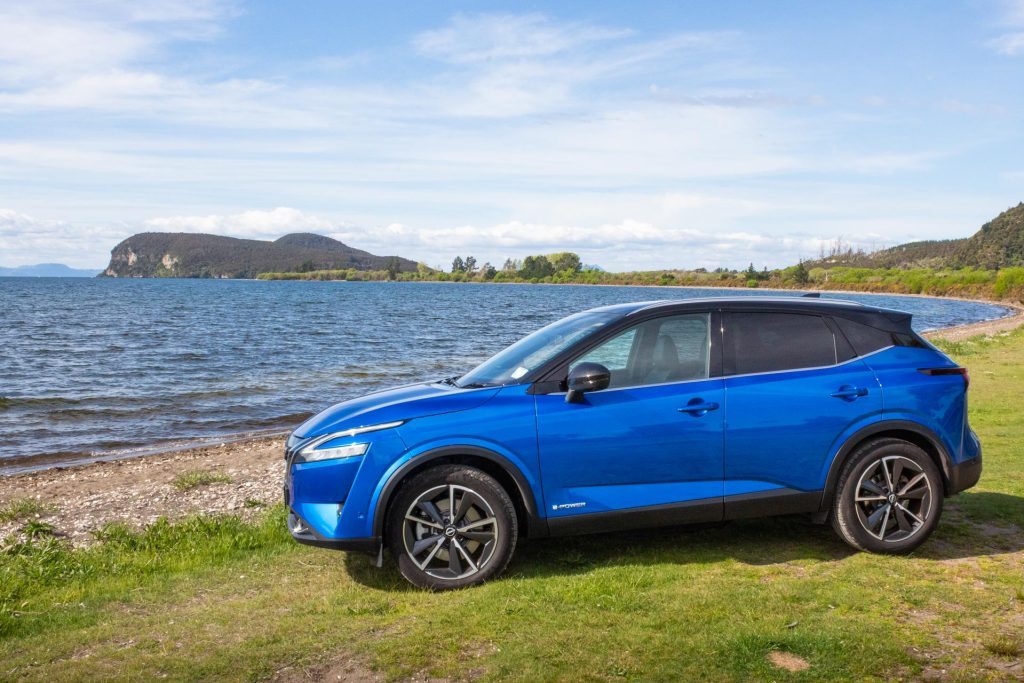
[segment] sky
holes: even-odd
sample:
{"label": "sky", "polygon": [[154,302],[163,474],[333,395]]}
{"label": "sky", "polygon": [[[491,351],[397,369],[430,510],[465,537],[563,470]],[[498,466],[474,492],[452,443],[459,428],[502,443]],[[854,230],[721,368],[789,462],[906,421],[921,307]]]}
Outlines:
{"label": "sky", "polygon": [[270,240],[298,230],[330,235],[358,248],[448,267],[456,254],[501,265],[506,258],[571,249],[608,270],[789,265],[838,240],[870,250],[910,240],[962,237],[1024,198],[1024,0],[970,0],[966,2],[710,2],[570,0],[558,3],[430,2],[246,2],[227,0],[0,1],[0,266],[51,262],[102,269],[116,243],[139,231],[186,231]]}

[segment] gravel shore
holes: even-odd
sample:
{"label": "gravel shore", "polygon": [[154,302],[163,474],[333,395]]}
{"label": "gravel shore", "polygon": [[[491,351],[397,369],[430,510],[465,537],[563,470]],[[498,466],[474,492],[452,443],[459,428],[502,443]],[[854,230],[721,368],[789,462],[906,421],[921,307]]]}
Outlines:
{"label": "gravel shore", "polygon": [[[174,519],[198,513],[225,513],[250,516],[263,507],[282,499],[284,437],[275,437],[217,445],[126,460],[116,460],[0,477],[0,514],[15,501],[29,499],[38,503],[39,510],[28,517],[51,524],[57,535],[66,538],[76,545],[86,545],[94,539],[92,532],[111,522],[123,522],[137,528],[150,524],[162,516]],[[183,489],[175,485],[177,477],[190,472],[217,473],[231,479]],[[19,532],[27,519],[21,517],[0,523],[0,539]]]}
{"label": "gravel shore", "polygon": [[[260,509],[280,500],[283,481],[283,436],[235,442],[125,460],[116,460],[0,477],[0,519],[17,502],[27,499],[35,503],[27,514],[0,522],[0,539],[19,535],[27,520],[33,519],[51,525],[57,535],[78,546],[87,545],[94,540],[93,532],[111,522],[122,522],[137,528],[150,524],[163,516],[173,520],[196,513],[233,514],[248,517]],[[927,337],[957,341],[980,335],[993,335],[1011,330],[1024,323],[1024,310],[1017,305],[1015,314],[1005,318],[930,332]],[[188,488],[175,484],[178,478],[189,471],[224,475],[231,481],[217,481]]]}

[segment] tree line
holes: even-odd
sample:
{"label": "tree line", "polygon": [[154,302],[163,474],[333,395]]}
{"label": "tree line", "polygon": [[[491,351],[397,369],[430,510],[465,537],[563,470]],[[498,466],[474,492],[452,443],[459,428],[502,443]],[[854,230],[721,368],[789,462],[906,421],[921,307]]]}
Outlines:
{"label": "tree line", "polygon": [[452,260],[451,275],[461,275],[465,279],[476,279],[487,281],[515,279],[522,280],[539,280],[557,275],[573,276],[586,269],[577,253],[569,252],[561,252],[547,255],[530,255],[521,260],[507,258],[500,270],[488,262],[478,267],[475,256],[457,256]]}

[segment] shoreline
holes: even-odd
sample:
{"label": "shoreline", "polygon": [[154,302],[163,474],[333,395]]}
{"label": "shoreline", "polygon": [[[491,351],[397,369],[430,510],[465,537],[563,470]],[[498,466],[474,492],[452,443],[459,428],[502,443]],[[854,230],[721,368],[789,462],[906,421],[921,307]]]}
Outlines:
{"label": "shoreline", "polygon": [[[94,533],[109,523],[124,523],[133,528],[142,528],[164,517],[173,520],[197,514],[230,514],[250,518],[261,509],[280,501],[284,474],[282,460],[286,433],[276,429],[273,433],[247,433],[207,438],[141,454],[96,456],[80,462],[0,475],[0,513],[27,499],[31,504],[29,513],[0,522],[0,539],[24,538],[24,524],[31,519],[51,526],[54,535],[76,546],[87,546],[95,541]],[[1024,305],[997,302],[1011,311],[1008,316],[924,332],[929,339],[959,341],[976,336],[1002,334],[1024,325]],[[228,479],[183,489],[175,483],[182,474],[195,471],[216,475]]]}

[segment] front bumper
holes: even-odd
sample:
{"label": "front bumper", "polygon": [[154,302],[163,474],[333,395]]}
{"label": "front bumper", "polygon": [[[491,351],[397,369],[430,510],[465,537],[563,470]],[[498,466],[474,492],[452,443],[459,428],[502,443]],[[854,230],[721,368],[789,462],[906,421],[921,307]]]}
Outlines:
{"label": "front bumper", "polygon": [[305,545],[345,551],[364,552],[377,555],[381,548],[381,539],[377,537],[336,539],[327,539],[320,535],[289,507],[288,522],[289,530],[294,540]]}
{"label": "front bumper", "polygon": [[[293,460],[297,449],[285,448],[285,480],[283,488],[283,498],[288,514],[287,520],[289,531],[295,541],[306,545],[344,551],[364,552],[379,556],[382,546],[380,537],[361,537],[327,538],[295,510],[292,494],[294,487],[292,472]],[[340,518],[344,503],[337,503],[327,505],[337,512],[332,515],[336,520]],[[315,464],[315,467],[333,467],[331,462]],[[342,466],[347,469],[352,465],[346,464]],[[314,494],[322,492],[314,491]]]}

